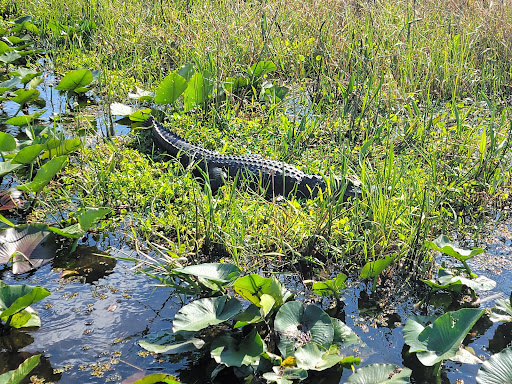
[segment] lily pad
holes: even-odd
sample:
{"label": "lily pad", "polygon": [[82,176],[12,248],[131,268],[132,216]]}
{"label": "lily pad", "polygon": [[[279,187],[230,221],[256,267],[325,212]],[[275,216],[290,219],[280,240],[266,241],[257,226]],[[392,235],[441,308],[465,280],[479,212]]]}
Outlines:
{"label": "lily pad", "polygon": [[229,298],[226,296],[206,298],[196,300],[181,308],[176,315],[173,324],[173,328],[174,332],[185,331],[198,331],[212,325],[218,324],[228,320],[240,312],[241,308],[240,301],[234,298]]}
{"label": "lily pad", "polygon": [[334,336],[334,328],[330,317],[320,308],[314,305],[304,306],[300,301],[293,301],[283,304],[276,315],[274,322],[275,331],[279,334],[279,342],[278,347],[283,357],[293,356],[296,349],[310,343],[315,343],[327,349],[331,346]]}
{"label": "lily pad", "polygon": [[174,376],[163,373],[156,373],[145,376],[145,377],[134,382],[133,384],[162,384],[160,383],[169,384],[181,384],[181,382],[175,377]]}
{"label": "lily pad", "polygon": [[14,92],[15,95],[17,95],[13,97],[9,97],[9,99],[21,105],[24,105],[29,103],[38,99],[40,95],[39,91],[35,89],[29,90],[23,89],[19,89]]}
{"label": "lily pad", "polygon": [[37,112],[33,114],[29,115],[25,115],[17,116],[11,118],[5,121],[5,124],[10,124],[16,126],[21,126],[30,124],[32,121],[38,118],[47,110],[42,110],[44,111]]}
{"label": "lily pad", "polygon": [[386,256],[385,258],[370,262],[367,262],[363,267],[360,273],[360,278],[374,278],[380,275],[394,260],[394,256]]}
{"label": "lily pad", "polygon": [[484,276],[479,276],[472,279],[461,276],[455,275],[449,271],[441,267],[438,272],[438,276],[436,280],[421,280],[436,291],[437,290],[450,290],[460,292],[461,285],[466,286],[476,291],[480,290],[484,291],[493,289],[496,285],[496,282]]}
{"label": "lily pad", "polygon": [[175,72],[173,72],[164,79],[159,86],[156,92],[154,101],[158,104],[170,104],[174,103],[187,87],[187,80]]}
{"label": "lily pad", "polygon": [[327,350],[319,348],[317,344],[313,343],[309,343],[297,349],[295,353],[297,367],[306,370],[312,370],[321,371],[332,367],[337,364],[342,362],[345,358],[345,357],[338,354],[336,348],[331,348]]}
{"label": "lily pad", "polygon": [[347,278],[346,274],[340,273],[334,279],[322,281],[319,282],[315,280],[312,284],[312,288],[315,293],[322,296],[326,296],[331,295],[334,293],[338,293],[345,288],[345,282]]}
{"label": "lily pad", "polygon": [[165,330],[159,332],[147,335],[144,339],[139,341],[139,345],[143,348],[151,352],[163,354],[174,354],[194,351],[203,347],[205,343],[203,340],[193,337],[194,333],[183,332],[177,333],[172,332],[172,330]]}
{"label": "lily pad", "polygon": [[250,365],[258,363],[260,356],[265,350],[267,347],[254,327],[253,330],[238,343],[233,337],[225,335],[215,339],[212,344],[211,349],[211,355],[219,364],[223,364],[229,367],[240,367],[243,365]]}
{"label": "lily pad", "polygon": [[237,279],[234,284],[234,288],[237,293],[244,298],[250,301],[257,306],[261,308],[262,304],[261,300],[264,294],[271,296],[275,301],[277,305],[281,305],[292,295],[275,277],[267,278],[263,277],[257,274],[251,274]]}
{"label": "lily pad", "polygon": [[39,193],[51,180],[64,166],[66,164],[68,159],[67,156],[61,156],[53,159],[48,162],[41,167],[32,181],[22,185],[16,187],[19,189],[25,191],[31,191],[35,193]]}
{"label": "lily pad", "polygon": [[0,131],[0,150],[1,152],[12,151],[16,149],[16,142],[15,138],[11,135],[7,133],[3,132]]}
{"label": "lily pad", "polygon": [[499,321],[508,322],[512,322],[512,294],[510,300],[502,299],[496,300],[495,307],[493,307],[491,311],[490,318],[493,322],[501,322]]}
{"label": "lily pad", "polygon": [[[29,326],[39,325],[38,322],[39,318],[32,309],[28,310],[30,305],[50,295],[50,292],[44,288],[36,286],[36,287],[25,285],[5,285],[0,287],[0,318],[5,322],[9,321],[8,325],[18,328]],[[35,322],[29,323],[33,315],[34,313],[37,318]]]}
{"label": "lily pad", "polygon": [[341,347],[347,347],[353,344],[360,342],[360,338],[357,336],[353,330],[340,320],[336,318],[330,318],[333,325],[334,331],[333,343]]}
{"label": "lily pad", "polygon": [[479,384],[505,384],[512,383],[512,347],[508,347],[499,353],[491,356],[488,360],[483,363],[476,376],[476,382]]}
{"label": "lily pad", "polygon": [[410,382],[410,376],[412,373],[411,369],[401,367],[393,364],[370,364],[370,365],[360,368],[347,379],[347,383],[354,384],[377,384],[375,383],[384,384],[405,384]]}
{"label": "lily pad", "polygon": [[187,266],[182,268],[174,269],[174,273],[175,272],[191,275],[209,280],[216,283],[228,283],[232,281],[238,277],[241,273],[240,269],[236,266],[232,264],[226,263],[202,263],[204,264],[193,265]]}
{"label": "lily pad", "polygon": [[147,101],[153,101],[155,94],[154,92],[146,91],[140,88],[136,88],[136,92],[134,93],[128,93],[128,97],[132,99],[135,99],[142,102]]}
{"label": "lily pad", "polygon": [[90,70],[86,69],[79,69],[70,72],[66,74],[54,89],[71,92],[81,93],[85,92],[89,90],[86,86],[90,84],[94,79],[93,74]]}
{"label": "lily pad", "polygon": [[433,319],[431,317],[413,316],[409,318],[403,330],[405,343],[410,346],[410,352],[416,352],[418,358],[423,365],[428,366],[432,366],[439,362],[449,359],[456,354],[462,341],[472,327],[485,311],[484,310],[468,308],[452,312],[448,312],[436,319],[429,325],[425,325]]}
{"label": "lily pad", "polygon": [[454,245],[446,235],[441,235],[433,241],[425,241],[425,247],[435,250],[453,257],[460,261],[464,261],[484,252],[486,251],[480,248],[476,248],[472,250],[468,250],[460,248]]}

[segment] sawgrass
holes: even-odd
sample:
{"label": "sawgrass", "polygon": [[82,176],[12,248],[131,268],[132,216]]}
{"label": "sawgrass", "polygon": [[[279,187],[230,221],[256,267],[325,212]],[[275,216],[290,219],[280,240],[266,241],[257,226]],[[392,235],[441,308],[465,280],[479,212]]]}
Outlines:
{"label": "sawgrass", "polygon": [[[48,53],[59,70],[84,66],[102,70],[100,91],[106,102],[122,99],[137,85],[153,90],[167,73],[190,61],[212,73],[217,83],[261,60],[271,60],[279,67],[274,79],[291,87],[287,102],[275,105],[260,103],[256,97],[240,99],[233,97],[192,114],[169,114],[174,129],[192,141],[225,153],[257,153],[294,164],[307,172],[354,176],[365,183],[363,198],[346,205],[327,194],[314,201],[267,201],[250,191],[238,190],[228,183],[216,196],[173,162],[159,162],[160,157],[148,150],[144,156],[130,147],[102,143],[99,148],[83,149],[81,160],[71,170],[66,193],[83,200],[88,205],[114,207],[138,246],[161,250],[174,260],[204,256],[230,258],[242,266],[274,258],[290,262],[306,259],[320,265],[334,261],[349,267],[390,255],[424,273],[431,263],[423,247],[424,239],[455,230],[477,232],[492,210],[501,212],[510,202],[511,169],[510,122],[512,4],[465,1],[410,2],[270,1],[163,2],[111,1],[18,1],[18,12],[31,14],[47,30]],[[74,27],[73,32],[53,34],[48,28],[52,22]]]}

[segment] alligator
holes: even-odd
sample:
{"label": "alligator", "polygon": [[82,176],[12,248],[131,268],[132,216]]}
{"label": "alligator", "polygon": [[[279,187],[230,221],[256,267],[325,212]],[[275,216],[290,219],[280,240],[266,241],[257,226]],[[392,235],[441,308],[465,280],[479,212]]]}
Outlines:
{"label": "alligator", "polygon": [[236,182],[248,184],[253,190],[265,191],[265,197],[270,199],[281,196],[286,197],[293,195],[300,199],[315,198],[320,190],[325,191],[327,187],[327,179],[334,187],[335,197],[343,193],[343,200],[362,196],[360,184],[343,178],[335,177],[326,178],[318,174],[308,174],[291,165],[284,162],[264,158],[260,155],[254,154],[235,156],[222,154],[200,147],[189,142],[158,122],[151,116],[145,121],[144,125],[152,128],[153,139],[157,146],[179,160],[186,167],[196,165],[209,179],[211,187],[214,192],[229,178],[239,180]]}

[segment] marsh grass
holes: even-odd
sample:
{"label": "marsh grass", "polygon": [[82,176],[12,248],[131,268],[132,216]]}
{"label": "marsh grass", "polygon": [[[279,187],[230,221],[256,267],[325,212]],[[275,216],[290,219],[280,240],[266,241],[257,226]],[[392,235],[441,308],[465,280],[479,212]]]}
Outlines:
{"label": "marsh grass", "polygon": [[[320,266],[334,259],[342,269],[391,255],[402,265],[425,274],[432,263],[423,246],[425,238],[433,238],[440,232],[477,230],[490,209],[500,210],[510,204],[511,167],[510,124],[512,5],[504,2],[489,4],[473,1],[360,1],[266,1],[168,2],[104,1],[23,0],[17,11],[31,14],[45,29],[50,55],[58,68],[86,66],[101,69],[101,92],[107,103],[123,97],[137,85],[153,90],[164,77],[184,63],[193,62],[198,70],[210,72],[216,85],[261,60],[272,60],[279,68],[271,77],[292,89],[283,103],[260,102],[256,87],[241,94],[228,94],[226,99],[214,98],[205,108],[187,113],[163,110],[173,129],[188,140],[223,153],[256,153],[293,164],[307,172],[355,177],[364,182],[363,198],[346,205],[327,192],[314,201],[267,201],[259,194],[229,183],[216,194],[173,160],[165,159],[154,150],[138,151],[123,144],[101,143],[98,148],[85,148],[66,179],[66,191],[91,205],[114,207],[140,249],[149,247],[165,253],[168,260],[228,257],[240,265],[258,264],[268,257],[291,263],[304,258]],[[65,25],[73,28],[55,33],[49,25]]]}

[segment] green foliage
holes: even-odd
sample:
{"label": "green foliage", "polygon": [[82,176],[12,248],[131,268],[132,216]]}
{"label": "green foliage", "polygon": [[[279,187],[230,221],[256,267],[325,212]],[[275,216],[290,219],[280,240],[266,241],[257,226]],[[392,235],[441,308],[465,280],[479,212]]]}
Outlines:
{"label": "green foliage", "polygon": [[68,92],[82,93],[87,92],[90,88],[88,87],[90,83],[94,80],[93,74],[90,70],[86,69],[80,69],[68,72],[60,81],[58,85],[55,88],[55,89]]}
{"label": "green foliage", "polygon": [[403,331],[406,344],[410,346],[410,352],[415,352],[418,358],[423,365],[432,366],[440,363],[455,356],[462,341],[473,326],[485,311],[477,309],[461,309],[454,312],[448,312],[438,318],[434,319],[426,316],[413,316],[408,319]]}
{"label": "green foliage", "polygon": [[0,384],[19,384],[39,363],[41,355],[36,355],[27,359],[22,363],[14,370],[5,373],[0,375]]}
{"label": "green foliage", "polygon": [[4,284],[0,286],[0,319],[8,326],[16,328],[40,326],[40,319],[36,312],[28,306],[50,295],[49,291],[41,287],[34,287],[26,285],[10,285]]}
{"label": "green foliage", "polygon": [[476,382],[479,384],[503,384],[512,382],[512,347],[508,347],[499,353],[491,356],[488,360],[483,363],[476,376]]}
{"label": "green foliage", "polygon": [[158,384],[162,383],[169,384],[180,384],[180,381],[177,380],[176,377],[162,373],[156,373],[145,376],[145,377],[134,382],[134,384]]}
{"label": "green foliage", "polygon": [[386,383],[392,384],[409,383],[412,371],[407,368],[402,368],[393,364],[372,364],[360,368],[347,379],[347,383],[356,384],[363,384]]}
{"label": "green foliage", "polygon": [[512,292],[509,299],[510,300],[502,299],[497,299],[495,305],[492,309],[490,315],[490,319],[494,322],[501,322],[499,321],[508,322],[512,322]]}

